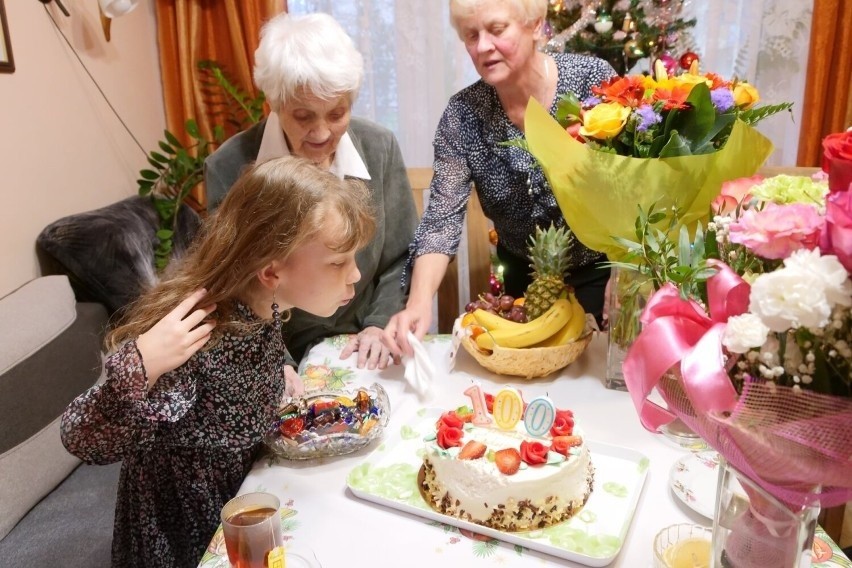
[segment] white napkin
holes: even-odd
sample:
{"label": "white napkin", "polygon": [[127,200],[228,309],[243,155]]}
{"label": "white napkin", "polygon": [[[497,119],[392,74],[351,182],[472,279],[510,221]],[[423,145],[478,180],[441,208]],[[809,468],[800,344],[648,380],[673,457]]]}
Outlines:
{"label": "white napkin", "polygon": [[405,365],[404,377],[416,392],[421,399],[428,399],[431,394],[431,385],[436,375],[435,369],[423,344],[409,331],[407,334],[407,338],[414,351],[414,357],[405,357],[404,365]]}

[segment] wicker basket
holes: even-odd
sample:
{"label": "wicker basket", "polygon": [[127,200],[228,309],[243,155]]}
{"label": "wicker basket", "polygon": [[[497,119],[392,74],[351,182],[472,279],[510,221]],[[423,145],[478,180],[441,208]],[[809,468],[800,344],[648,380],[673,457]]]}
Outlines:
{"label": "wicker basket", "polygon": [[528,379],[546,376],[567,366],[576,360],[584,351],[592,339],[592,331],[588,327],[582,336],[575,341],[564,345],[552,347],[508,348],[496,346],[492,353],[480,350],[470,336],[462,337],[461,343],[467,352],[481,365],[488,370],[497,374],[516,376]]}

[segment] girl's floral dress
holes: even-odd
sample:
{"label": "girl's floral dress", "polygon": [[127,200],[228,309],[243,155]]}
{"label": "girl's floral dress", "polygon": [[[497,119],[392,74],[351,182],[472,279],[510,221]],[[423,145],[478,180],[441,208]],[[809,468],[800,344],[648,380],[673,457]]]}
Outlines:
{"label": "girl's floral dress", "polygon": [[[264,433],[272,423],[284,392],[284,363],[289,359],[279,331],[269,322],[247,336],[226,335],[211,349],[197,353],[180,367],[164,375],[146,392],[147,377],[135,341],[129,341],[105,361],[105,381],[82,394],[66,409],[61,422],[61,439],[68,450],[89,464],[104,464],[123,461],[118,490],[111,560],[114,568],[171,568],[196,566],[218,525],[221,508],[237,492],[255,458]],[[237,310],[246,321],[259,321],[247,307],[238,303]]]}

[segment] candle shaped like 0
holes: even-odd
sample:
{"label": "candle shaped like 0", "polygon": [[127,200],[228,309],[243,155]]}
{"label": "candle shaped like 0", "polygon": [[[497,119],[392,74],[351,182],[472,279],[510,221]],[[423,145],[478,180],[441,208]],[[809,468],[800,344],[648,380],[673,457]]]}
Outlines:
{"label": "candle shaped like 0", "polygon": [[530,401],[524,414],[524,424],[527,431],[531,436],[538,437],[545,437],[550,430],[555,420],[555,414],[556,410],[552,401],[546,396],[539,396]]}
{"label": "candle shaped like 0", "polygon": [[472,399],[473,411],[473,416],[471,420],[472,423],[479,426],[486,426],[491,424],[492,420],[487,413],[487,406],[484,395],[480,386],[479,383],[475,383],[463,392]]}
{"label": "candle shaped like 0", "polygon": [[512,430],[520,420],[524,411],[522,398],[516,389],[510,388],[502,388],[495,396],[493,404],[493,415],[495,423],[500,429],[507,430]]}

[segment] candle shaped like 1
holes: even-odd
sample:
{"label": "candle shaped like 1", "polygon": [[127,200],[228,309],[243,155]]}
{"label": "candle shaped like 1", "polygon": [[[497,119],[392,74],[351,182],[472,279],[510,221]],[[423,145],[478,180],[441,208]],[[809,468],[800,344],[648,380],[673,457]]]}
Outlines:
{"label": "candle shaped like 1", "polygon": [[546,396],[539,396],[530,401],[524,414],[524,424],[528,433],[532,436],[537,437],[545,437],[550,430],[555,420],[555,415],[556,409],[550,398]]}
{"label": "candle shaped like 1", "polygon": [[493,404],[493,415],[495,423],[500,429],[509,430],[513,429],[520,420],[523,413],[523,401],[517,390],[512,388],[502,388],[495,396]]}
{"label": "candle shaped like 1", "polygon": [[487,406],[484,395],[480,386],[479,383],[475,383],[463,392],[472,399],[473,411],[473,416],[471,421],[474,425],[483,426],[487,426],[491,424],[492,420],[487,413]]}

